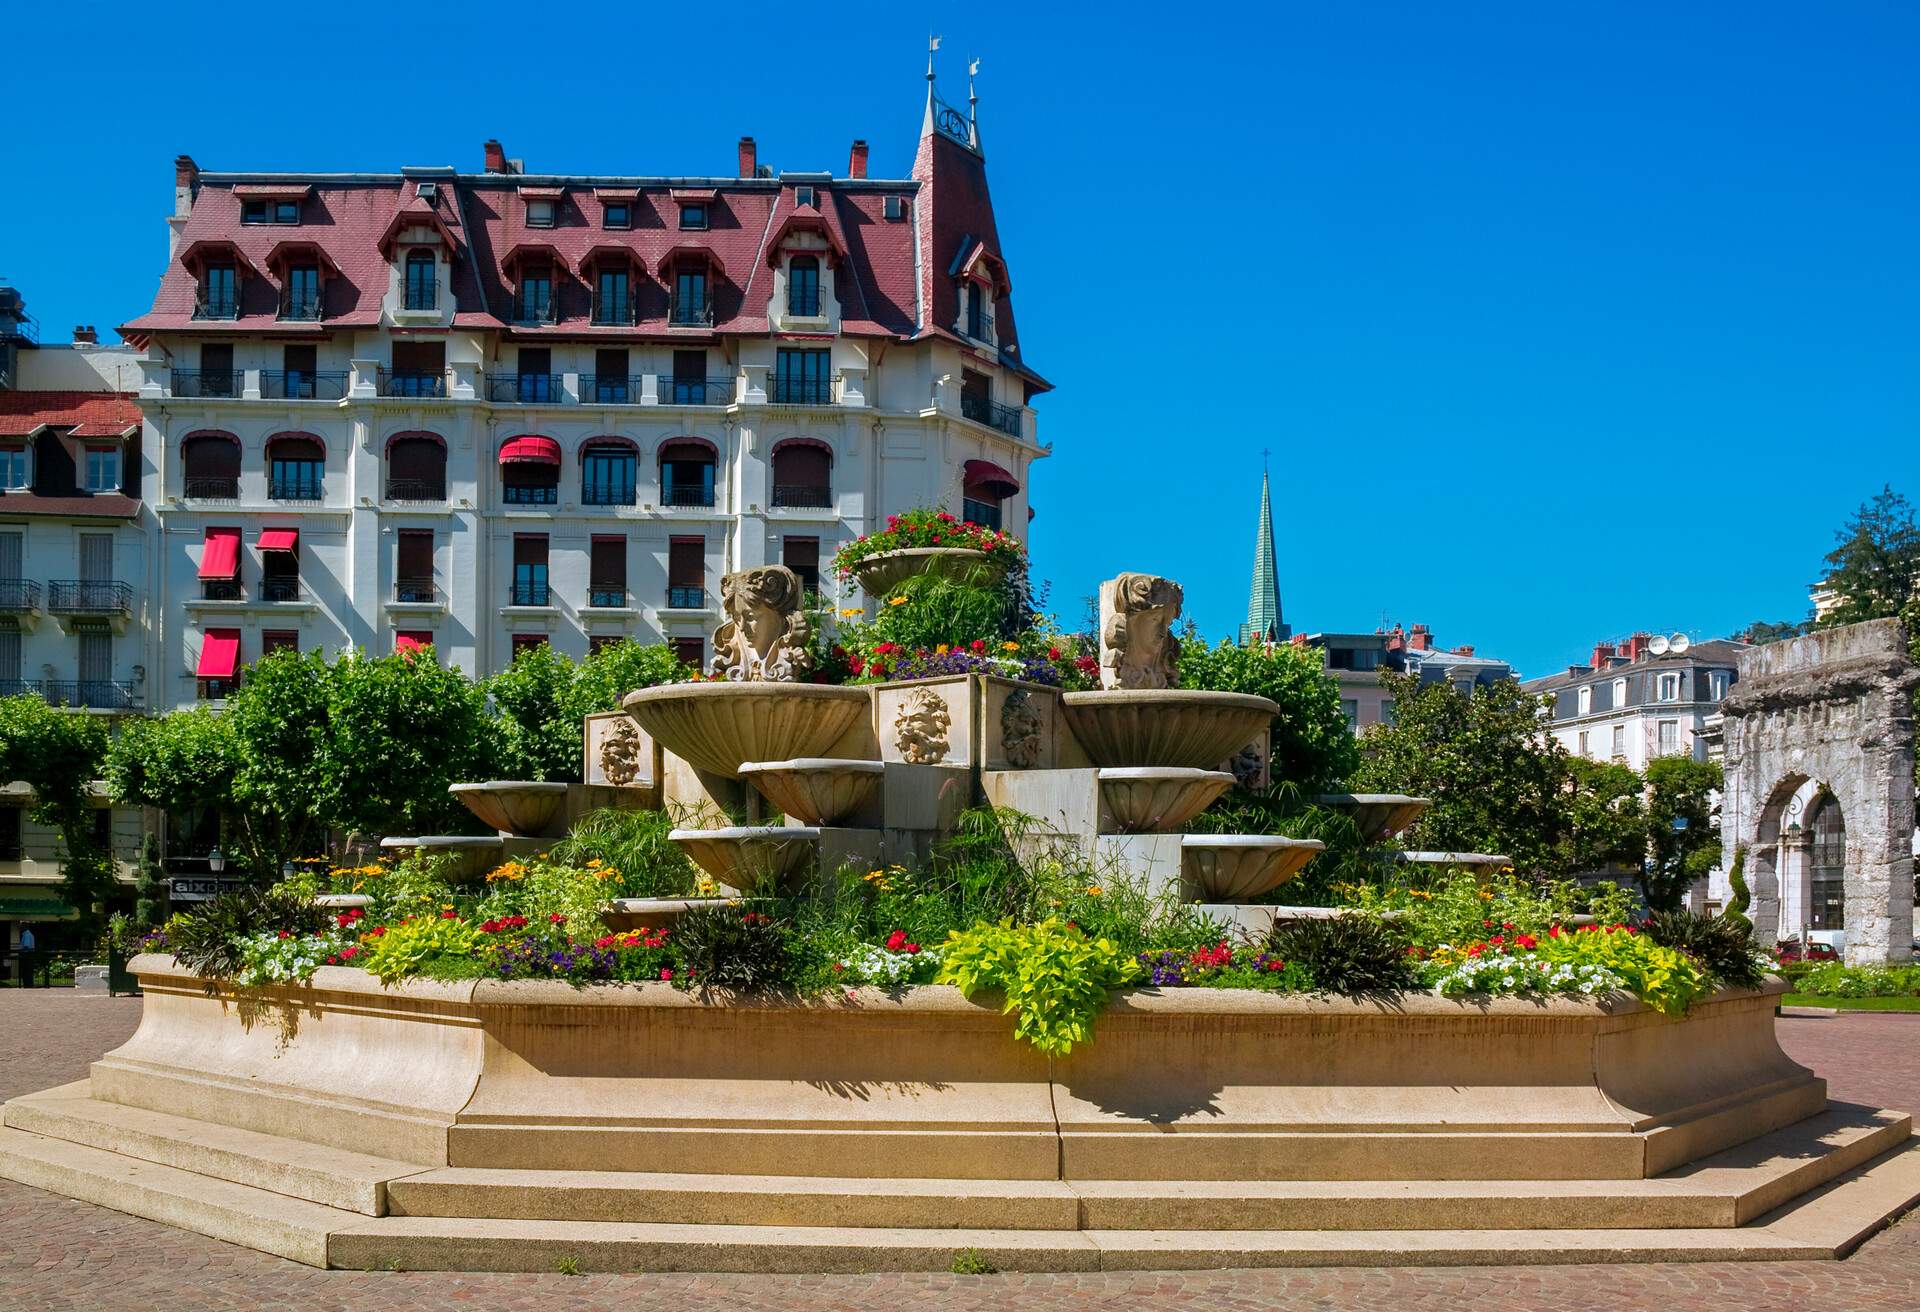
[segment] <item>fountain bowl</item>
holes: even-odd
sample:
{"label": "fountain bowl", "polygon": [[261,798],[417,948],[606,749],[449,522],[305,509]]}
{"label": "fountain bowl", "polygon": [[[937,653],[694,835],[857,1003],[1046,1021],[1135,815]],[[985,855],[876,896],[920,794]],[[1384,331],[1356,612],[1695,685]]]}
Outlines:
{"label": "fountain bowl", "polygon": [[1115,690],[1068,692],[1060,699],[1068,726],[1094,764],[1101,767],[1177,767],[1213,771],[1268,727],[1280,708],[1271,700],[1250,694],[1189,690]]}
{"label": "fountain bowl", "polygon": [[777,808],[807,826],[833,825],[862,808],[878,791],[886,767],[882,762],[813,757],[779,761],[742,763],[739,771]]}
{"label": "fountain bowl", "polygon": [[1319,841],[1260,835],[1188,834],[1182,840],[1181,878],[1183,899],[1190,901],[1234,903],[1248,901],[1280,886],[1300,871],[1325,845]]}
{"label": "fountain bowl", "polygon": [[809,872],[815,860],[821,831],[813,827],[752,826],[709,829],[674,829],[668,838],[686,849],[689,856],[721,886],[741,896],[767,895],[791,889],[801,876]]}
{"label": "fountain bowl", "polygon": [[601,918],[608,928],[615,932],[626,932],[639,929],[672,929],[684,915],[697,910],[727,906],[730,898],[637,898],[611,900],[601,912]]}
{"label": "fountain bowl", "polygon": [[1413,824],[1431,805],[1430,799],[1394,794],[1368,794],[1334,793],[1319,796],[1316,800],[1321,804],[1350,814],[1361,842],[1376,843],[1397,835]]}
{"label": "fountain bowl", "polygon": [[505,840],[496,835],[457,836],[389,837],[381,839],[381,849],[395,854],[411,851],[425,854],[450,853],[460,857],[453,870],[453,878],[461,881],[479,878],[499,865],[505,854]]}
{"label": "fountain bowl", "polygon": [[854,566],[855,577],[863,591],[877,599],[885,597],[908,578],[924,574],[962,581],[997,582],[1006,572],[1011,561],[985,551],[969,548],[926,547],[897,549],[872,555]]}
{"label": "fountain bowl", "polygon": [[632,692],[623,700],[623,709],[665,748],[699,769],[739,780],[743,763],[821,756],[869,712],[870,698],[865,688],[786,682],[704,682],[657,686]]}
{"label": "fountain bowl", "polygon": [[1102,800],[1116,827],[1123,833],[1175,832],[1231,787],[1235,779],[1231,772],[1174,767],[1117,767],[1098,770],[1098,783]]}
{"label": "fountain bowl", "polygon": [[563,819],[569,784],[554,782],[515,781],[496,781],[459,783],[449,786],[449,792],[459,799],[475,816],[498,831],[522,837],[551,837],[557,822]]}

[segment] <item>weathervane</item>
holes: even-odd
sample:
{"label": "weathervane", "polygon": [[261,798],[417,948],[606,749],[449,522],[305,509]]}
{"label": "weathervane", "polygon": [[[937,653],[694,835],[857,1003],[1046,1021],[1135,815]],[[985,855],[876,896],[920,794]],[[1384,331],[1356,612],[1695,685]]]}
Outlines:
{"label": "weathervane", "polygon": [[931,84],[935,81],[934,54],[938,49],[943,37],[929,33],[928,43],[928,53],[929,53],[926,79]]}

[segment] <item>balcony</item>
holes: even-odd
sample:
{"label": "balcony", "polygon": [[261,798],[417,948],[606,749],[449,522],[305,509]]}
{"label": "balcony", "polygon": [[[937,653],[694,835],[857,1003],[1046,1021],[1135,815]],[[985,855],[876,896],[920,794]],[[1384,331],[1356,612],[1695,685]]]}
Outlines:
{"label": "balcony", "polygon": [[666,609],[704,609],[706,605],[706,593],[703,585],[671,585],[668,590]]}
{"label": "balcony", "polygon": [[581,375],[579,380],[580,394],[583,403],[607,404],[636,404],[640,401],[643,385],[643,376],[597,375]]}
{"label": "balcony", "polygon": [[239,300],[236,293],[205,295],[197,296],[192,317],[197,320],[236,320],[239,316]]}
{"label": "balcony", "polygon": [[1022,435],[1021,408],[995,402],[987,397],[967,393],[963,391],[961,397],[961,409],[964,417],[990,426],[1016,438]]}
{"label": "balcony", "polygon": [[291,321],[318,322],[322,317],[320,296],[316,293],[290,294],[282,295],[278,316],[282,320]]}
{"label": "balcony", "polygon": [[535,404],[559,404],[564,396],[563,376],[558,374],[517,373],[487,375],[487,400],[497,403]]}
{"label": "balcony", "polygon": [[13,614],[31,613],[38,609],[41,597],[41,588],[37,581],[21,579],[0,579],[0,613]]}
{"label": "balcony", "polygon": [[584,484],[582,490],[582,504],[592,506],[629,506],[637,504],[636,489],[632,481],[622,482],[600,482]]}
{"label": "balcony", "polygon": [[396,580],[394,602],[406,604],[434,604],[437,600],[436,584],[431,577],[404,577]]}
{"label": "balcony", "polygon": [[446,487],[444,479],[390,479],[387,484],[386,499],[391,502],[444,502],[446,498]]}
{"label": "balcony", "polygon": [[714,304],[712,294],[701,297],[674,297],[670,307],[669,322],[672,326],[695,327],[711,327],[714,322]]}
{"label": "balcony", "polygon": [[340,401],[346,396],[349,384],[349,374],[345,372],[262,371],[260,376],[262,398]]}
{"label": "balcony", "polygon": [[512,322],[521,325],[544,325],[557,323],[557,297],[549,292],[543,294],[516,296],[512,312]]}
{"label": "balcony", "polygon": [[233,695],[240,687],[240,680],[238,676],[226,678],[202,678],[197,680],[198,698],[204,701],[223,701]]}
{"label": "balcony", "polygon": [[238,602],[244,599],[243,585],[237,577],[229,579],[206,579],[201,581],[201,595],[203,600],[229,602]]}
{"label": "balcony", "polygon": [[265,602],[296,602],[302,600],[302,591],[300,581],[297,577],[263,577],[259,584],[259,598]]}
{"label": "balcony", "polygon": [[318,503],[324,501],[324,488],[323,479],[316,475],[288,474],[275,473],[270,480],[268,494],[270,500],[281,501]]}
{"label": "balcony", "polygon": [[237,475],[229,476],[195,476],[184,479],[183,494],[186,499],[230,501],[237,500],[239,493],[239,480]]}
{"label": "balcony", "polygon": [[786,376],[776,375],[772,380],[772,399],[774,404],[795,405],[832,405],[832,382],[829,378]]}
{"label": "balcony", "polygon": [[627,592],[624,584],[597,583],[590,585],[589,596],[589,608],[621,608],[627,606]]}
{"label": "balcony", "polygon": [[502,488],[503,502],[507,505],[557,505],[558,495],[557,484],[505,484]]}
{"label": "balcony", "polygon": [[686,486],[669,483],[662,490],[662,504],[666,506],[688,508],[710,508],[714,506],[714,489],[709,485]]}
{"label": "balcony", "polygon": [[40,693],[49,704],[82,708],[116,710],[131,710],[139,704],[139,695],[126,684],[105,680],[49,681],[40,684]]}
{"label": "balcony", "polygon": [[438,281],[436,277],[420,277],[409,274],[403,293],[402,309],[411,312],[435,312],[438,307]]}
{"label": "balcony", "polygon": [[552,603],[549,585],[545,580],[516,580],[510,586],[509,605],[519,607],[547,607]]}
{"label": "balcony", "polygon": [[735,379],[731,377],[675,377],[661,380],[664,394],[661,398],[663,403],[699,406],[711,405],[720,406],[730,405],[735,400]]}
{"label": "balcony", "polygon": [[131,614],[133,589],[129,583],[115,581],[67,581],[51,581],[48,586],[48,610],[55,615],[90,616],[127,616]]}
{"label": "balcony", "polygon": [[806,485],[777,485],[773,486],[772,505],[777,508],[804,509],[824,509],[833,507],[833,495],[830,487]]}
{"label": "balcony", "polygon": [[393,371],[382,368],[378,374],[378,389],[380,395],[389,397],[442,398],[447,395],[447,378],[445,372],[409,371]]}
{"label": "balcony", "polygon": [[243,393],[244,375],[241,371],[174,370],[171,375],[171,393],[176,398],[211,399],[227,399],[240,397]]}
{"label": "balcony", "polygon": [[638,298],[631,294],[623,296],[602,296],[596,291],[594,295],[590,321],[597,326],[631,326],[638,322]]}
{"label": "balcony", "polygon": [[990,344],[994,341],[994,316],[976,304],[968,315],[965,330],[967,336],[975,341]]}

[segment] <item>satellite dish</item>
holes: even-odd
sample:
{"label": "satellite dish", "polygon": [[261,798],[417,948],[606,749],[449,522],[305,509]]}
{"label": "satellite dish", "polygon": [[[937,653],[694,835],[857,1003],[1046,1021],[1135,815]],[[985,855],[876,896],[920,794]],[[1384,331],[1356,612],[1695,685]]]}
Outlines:
{"label": "satellite dish", "polygon": [[1683,633],[1675,633],[1669,641],[1669,650],[1676,655],[1686,652],[1690,646],[1690,639]]}
{"label": "satellite dish", "polygon": [[1647,650],[1652,656],[1660,656],[1666,654],[1669,649],[1669,640],[1664,636],[1655,636],[1650,639]]}

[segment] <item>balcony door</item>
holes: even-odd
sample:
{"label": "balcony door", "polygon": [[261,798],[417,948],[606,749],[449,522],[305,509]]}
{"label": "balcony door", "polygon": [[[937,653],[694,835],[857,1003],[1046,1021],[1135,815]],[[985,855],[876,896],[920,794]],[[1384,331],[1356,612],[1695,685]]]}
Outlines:
{"label": "balcony door", "polygon": [[78,630],[78,677],[82,686],[80,701],[84,704],[94,704],[96,691],[112,681],[112,634],[106,627],[88,627]]}
{"label": "balcony door", "polygon": [[10,582],[22,579],[23,559],[23,533],[16,531],[0,532],[0,581]]}
{"label": "balcony door", "polygon": [[21,679],[21,632],[17,621],[0,622],[0,695],[11,695],[23,691]]}
{"label": "balcony door", "polygon": [[79,535],[79,572],[81,582],[91,584],[113,582],[112,557],[113,538],[111,534],[83,533]]}

